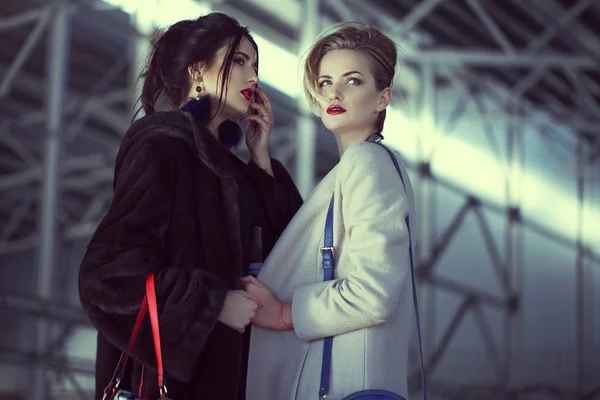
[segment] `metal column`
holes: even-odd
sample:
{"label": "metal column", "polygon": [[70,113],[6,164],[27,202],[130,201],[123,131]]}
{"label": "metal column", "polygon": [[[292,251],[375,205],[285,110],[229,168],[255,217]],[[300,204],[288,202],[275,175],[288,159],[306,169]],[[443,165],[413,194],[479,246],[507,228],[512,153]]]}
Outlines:
{"label": "metal column", "polygon": [[[142,86],[142,80],[138,82],[138,78],[145,66],[144,64],[149,53],[150,49],[149,39],[153,32],[154,28],[154,8],[157,4],[157,0],[146,0],[144,7],[138,7],[134,13],[130,14],[130,19],[132,28],[131,31],[130,41],[131,61],[129,73],[129,88],[131,96],[130,102],[131,106],[131,114],[132,116],[141,104],[136,103],[141,94]],[[136,118],[144,117],[144,112],[142,109]]]}
{"label": "metal column", "polygon": [[515,365],[518,365],[520,353],[521,329],[521,322],[520,303],[522,290],[523,272],[523,231],[520,208],[522,184],[522,175],[524,148],[523,134],[525,121],[519,118],[523,112],[521,105],[514,105],[515,118],[509,118],[507,137],[507,152],[508,172],[505,183],[506,197],[508,211],[506,228],[505,257],[507,265],[509,283],[507,292],[505,317],[504,336],[505,363],[504,368],[504,383],[508,389],[514,383],[515,373]]}
{"label": "metal column", "polygon": [[591,269],[586,268],[585,226],[584,223],[586,211],[585,210],[585,161],[587,158],[585,152],[584,145],[581,140],[578,143],[576,158],[577,164],[576,176],[577,174],[577,197],[578,201],[576,263],[576,301],[575,305],[576,321],[576,348],[577,354],[576,377],[576,388],[579,396],[583,396],[586,389],[588,367],[590,372],[592,367],[591,362],[593,358],[589,355],[596,349],[592,348],[594,343],[593,336],[594,316],[592,312],[591,292],[593,287]]}
{"label": "metal column", "polygon": [[[317,126],[311,109],[301,91],[298,95],[297,102],[300,113],[297,119],[296,127],[296,151],[295,180],[302,197],[306,198],[310,193],[314,187],[315,181],[315,167],[317,132]],[[304,0],[304,17],[302,27],[301,37],[299,43],[298,53],[300,57],[309,49],[319,32],[319,0]]]}
{"label": "metal column", "polygon": [[[435,206],[434,197],[435,184],[431,179],[431,158],[436,137],[437,115],[437,98],[435,84],[436,65],[429,63],[421,65],[422,80],[421,85],[421,104],[419,104],[421,125],[422,129],[418,139],[419,166],[418,183],[419,194],[418,198],[419,240],[416,248],[418,263],[425,270],[419,271],[427,277],[432,276],[435,265],[432,261],[434,225],[433,219]],[[423,280],[420,284],[420,296],[424,335],[423,340],[423,350],[425,359],[429,357],[435,346],[436,298],[435,286]]]}
{"label": "metal column", "polygon": [[[68,4],[63,1],[57,1],[54,6],[48,45],[47,68],[48,85],[46,98],[47,116],[47,127],[45,147],[45,157],[44,180],[40,200],[40,215],[39,230],[40,234],[37,289],[39,297],[43,300],[49,300],[52,295],[52,287],[55,262],[57,240],[57,218],[59,195],[61,136],[63,128],[63,109],[67,79],[69,51],[70,23],[70,10]],[[46,400],[48,393],[44,365],[38,363],[33,371],[32,400]],[[35,347],[38,355],[45,354],[48,336],[50,331],[47,321],[40,319],[36,321]]]}

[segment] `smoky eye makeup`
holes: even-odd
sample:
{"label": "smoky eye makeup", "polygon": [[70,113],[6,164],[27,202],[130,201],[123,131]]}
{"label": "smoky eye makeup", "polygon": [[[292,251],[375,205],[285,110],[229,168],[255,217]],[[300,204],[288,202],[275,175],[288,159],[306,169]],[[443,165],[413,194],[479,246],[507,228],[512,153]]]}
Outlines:
{"label": "smoky eye makeup", "polygon": [[[348,84],[350,83],[356,86],[361,85],[363,82],[360,78],[356,77],[350,77],[345,80],[345,83]],[[330,79],[325,79],[318,82],[318,88],[322,88],[326,86],[330,86],[332,82],[331,81]]]}
{"label": "smoky eye makeup", "polygon": [[[239,63],[237,62],[241,61],[243,62],[239,65],[244,65],[246,61],[247,62],[250,62],[250,56],[243,52],[239,51],[235,53],[234,57],[234,62]],[[258,73],[258,65],[255,61],[252,66],[254,70]]]}
{"label": "smoky eye makeup", "polygon": [[[347,78],[346,83],[350,82],[348,81],[354,80],[358,83],[355,84],[358,85],[362,84],[363,80],[361,78],[354,76],[350,76],[353,75],[360,75],[362,78],[363,74],[359,71],[357,70],[354,70],[346,72],[340,76],[342,77],[340,78]],[[331,82],[332,77],[329,75],[321,75],[319,78],[318,85],[320,88],[324,86],[323,84],[327,82]]]}

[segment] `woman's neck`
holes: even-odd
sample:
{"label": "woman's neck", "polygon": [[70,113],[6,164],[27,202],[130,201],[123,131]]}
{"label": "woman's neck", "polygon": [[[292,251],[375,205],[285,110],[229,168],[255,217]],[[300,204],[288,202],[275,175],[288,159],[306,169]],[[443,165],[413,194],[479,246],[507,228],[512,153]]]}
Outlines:
{"label": "woman's neck", "polygon": [[340,158],[342,157],[346,149],[355,144],[357,144],[366,140],[376,131],[370,127],[369,129],[353,132],[344,132],[342,133],[334,132],[338,147]]}
{"label": "woman's neck", "polygon": [[217,135],[217,130],[220,124],[225,121],[225,118],[218,115],[214,117],[216,118],[211,119],[207,125],[208,130],[210,131],[212,135],[216,137]]}
{"label": "woman's neck", "polygon": [[202,120],[208,130],[216,137],[217,135],[218,128],[226,119],[226,115],[224,115],[223,111],[215,112],[215,103],[206,95],[201,98],[191,98],[185,103],[179,107],[179,108],[189,112],[194,116],[194,118]]}

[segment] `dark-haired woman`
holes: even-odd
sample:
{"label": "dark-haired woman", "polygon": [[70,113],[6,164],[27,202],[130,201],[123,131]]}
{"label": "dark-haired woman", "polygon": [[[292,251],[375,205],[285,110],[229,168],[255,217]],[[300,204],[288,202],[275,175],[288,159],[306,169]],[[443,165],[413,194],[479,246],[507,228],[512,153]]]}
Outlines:
{"label": "dark-haired woman", "polygon": [[[145,290],[145,276],[152,271],[155,275],[164,368],[169,397],[178,400],[205,398],[225,400],[243,398],[247,363],[249,324],[260,304],[242,289],[241,278],[248,273],[249,263],[262,261],[300,205],[301,199],[292,180],[281,164],[269,157],[268,142],[274,121],[269,98],[258,87],[258,49],[248,30],[232,18],[220,13],[214,13],[196,19],[178,22],[156,38],[143,78],[141,103],[146,115],[135,122],[124,136],[116,161],[113,200],[89,244],[78,275],[82,307],[99,332],[96,365],[96,398],[101,398],[103,389],[110,379],[122,351],[126,348]],[[149,322],[144,322],[121,388],[135,392],[142,379],[145,398],[158,398],[155,356]],[[237,125],[228,119],[245,116],[241,121],[249,123],[245,137],[252,159],[247,165],[228,149],[244,137]],[[169,110],[158,112],[158,104],[168,103]]]}

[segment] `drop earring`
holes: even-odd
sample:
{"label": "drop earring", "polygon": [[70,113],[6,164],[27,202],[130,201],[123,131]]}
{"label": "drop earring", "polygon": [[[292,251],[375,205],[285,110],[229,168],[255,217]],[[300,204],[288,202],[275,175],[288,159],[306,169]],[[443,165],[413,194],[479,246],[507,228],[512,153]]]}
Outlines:
{"label": "drop earring", "polygon": [[190,100],[184,105],[180,108],[183,112],[184,111],[190,112],[197,121],[207,122],[210,118],[210,100],[208,95],[203,95],[203,90],[200,85],[200,81],[195,84],[194,90],[196,94],[194,97],[192,92],[190,92]]}

